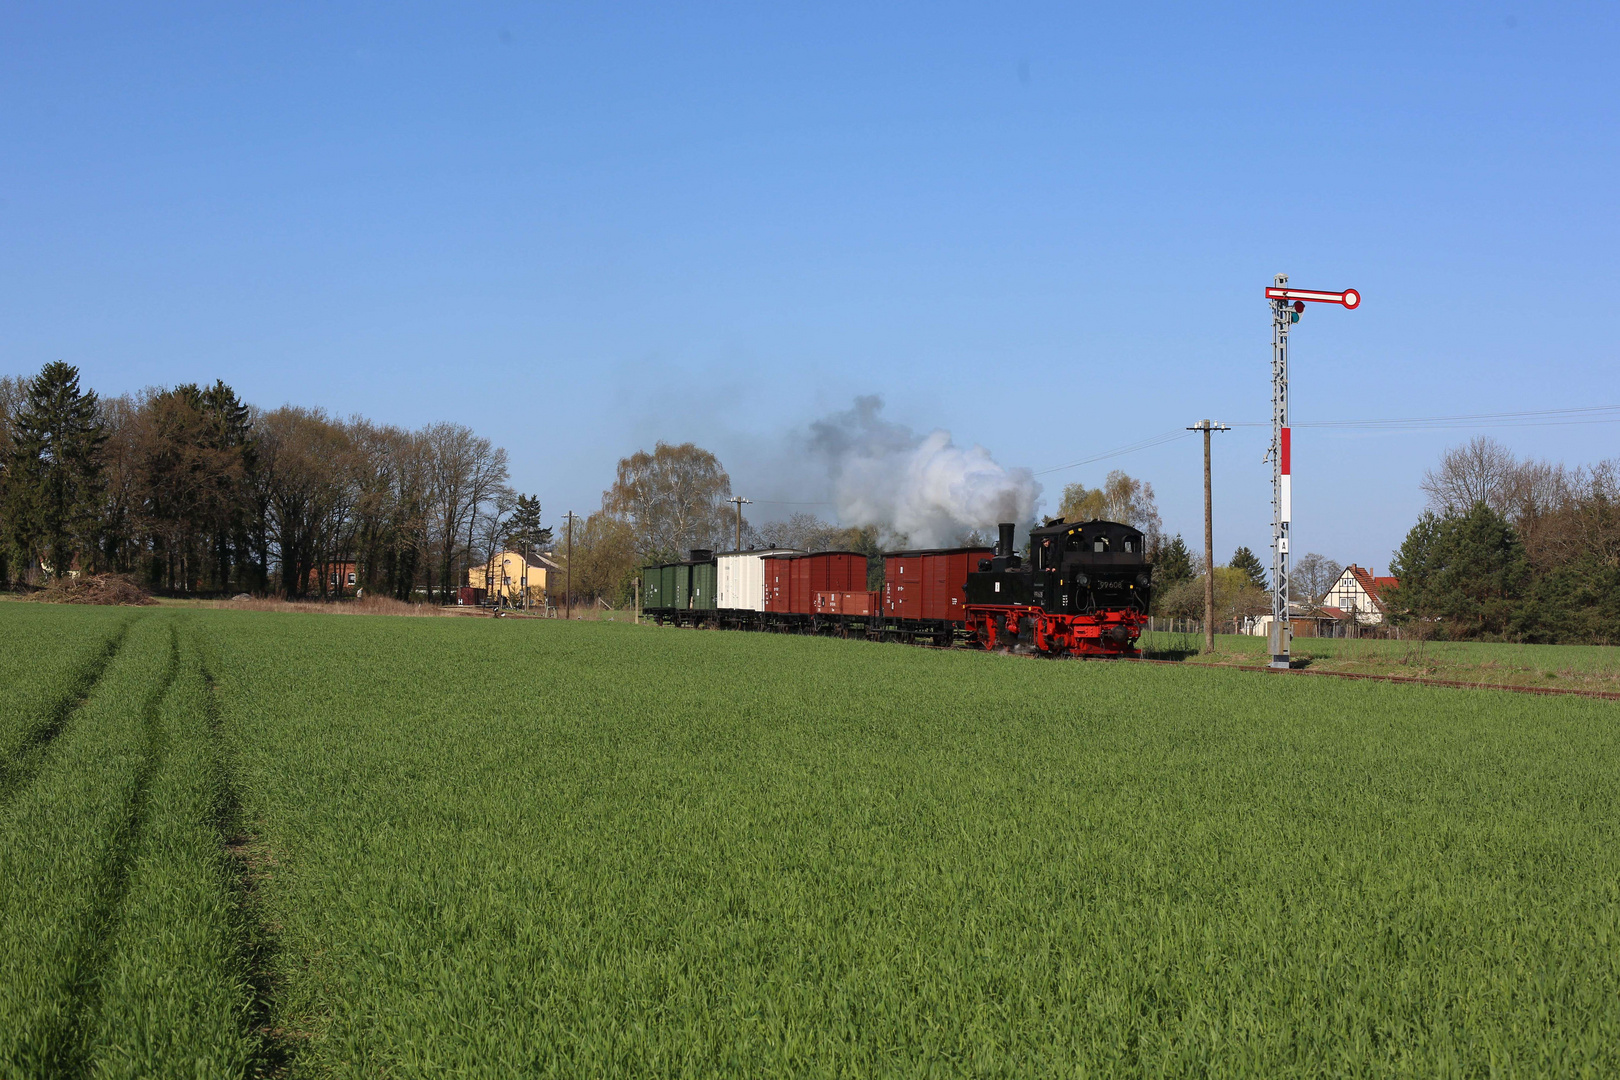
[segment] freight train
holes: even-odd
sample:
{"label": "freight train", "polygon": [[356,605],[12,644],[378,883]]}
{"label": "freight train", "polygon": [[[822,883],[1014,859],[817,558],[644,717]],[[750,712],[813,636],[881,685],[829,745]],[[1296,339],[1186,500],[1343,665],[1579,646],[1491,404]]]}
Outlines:
{"label": "freight train", "polygon": [[641,579],[642,612],[658,624],[821,634],[1060,656],[1135,657],[1151,599],[1151,572],[1140,531],[1128,525],[1100,520],[1069,524],[1060,518],[1030,531],[1028,559],[1014,548],[1014,524],[1001,523],[996,547],[965,547],[884,552],[882,589],[868,589],[868,556],[852,551],[808,552],[790,549],[694,550],[686,561],[644,567]]}

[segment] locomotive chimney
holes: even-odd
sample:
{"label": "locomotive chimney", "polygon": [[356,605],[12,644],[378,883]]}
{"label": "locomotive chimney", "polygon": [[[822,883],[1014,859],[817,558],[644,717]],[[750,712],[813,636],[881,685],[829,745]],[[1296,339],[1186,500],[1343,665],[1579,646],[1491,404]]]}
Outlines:
{"label": "locomotive chimney", "polygon": [[999,532],[999,538],[995,553],[1004,558],[1012,555],[1014,551],[1014,538],[1015,524],[1003,522],[998,524]]}

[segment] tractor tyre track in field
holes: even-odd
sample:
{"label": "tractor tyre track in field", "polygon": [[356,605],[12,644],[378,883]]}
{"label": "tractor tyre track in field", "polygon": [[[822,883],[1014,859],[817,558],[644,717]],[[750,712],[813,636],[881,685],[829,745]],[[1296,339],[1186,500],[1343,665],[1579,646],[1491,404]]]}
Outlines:
{"label": "tractor tyre track in field", "polygon": [[5,805],[37,775],[52,745],[87,700],[120,650],[134,621],[142,616],[144,611],[119,624],[112,633],[71,675],[64,690],[50,705],[41,721],[29,730],[17,748],[5,759],[0,761],[0,806]]}
{"label": "tractor tyre track in field", "polygon": [[69,988],[71,1002],[64,1027],[51,1042],[58,1054],[49,1075],[64,1077],[83,1076],[88,1070],[89,1041],[86,1034],[99,1007],[102,994],[102,974],[116,942],[133,869],[141,845],[147,814],[148,791],[163,759],[166,740],[161,718],[162,706],[179,673],[180,655],[178,628],[171,619],[169,657],[161,678],[142,704],[143,749],[126,812],[107,850],[88,913],[81,927],[77,963],[71,967],[78,974]]}
{"label": "tractor tyre track in field", "polygon": [[274,1026],[281,981],[276,972],[277,939],[273,927],[264,916],[261,887],[275,861],[246,822],[229,750],[224,740],[219,689],[205,658],[200,665],[206,692],[207,725],[213,742],[213,758],[217,781],[217,797],[214,822],[229,869],[233,892],[232,902],[237,913],[238,954],[242,974],[252,996],[245,1024],[257,1047],[252,1075],[263,1078],[286,1076],[301,1042],[291,1033]]}

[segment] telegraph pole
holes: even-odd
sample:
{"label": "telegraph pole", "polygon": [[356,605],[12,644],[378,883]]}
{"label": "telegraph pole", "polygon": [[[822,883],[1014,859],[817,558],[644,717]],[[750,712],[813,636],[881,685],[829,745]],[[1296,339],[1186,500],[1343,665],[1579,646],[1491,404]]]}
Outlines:
{"label": "telegraph pole", "polygon": [[1288,335],[1291,325],[1298,322],[1307,302],[1336,303],[1350,310],[1358,307],[1361,299],[1358,292],[1352,289],[1336,292],[1290,289],[1287,276],[1279,273],[1264,293],[1273,311],[1273,437],[1269,455],[1272,465],[1274,517],[1273,542],[1273,615],[1269,635],[1270,667],[1283,670],[1290,666],[1291,627],[1289,608],[1290,577],[1289,546],[1291,519],[1291,432],[1288,415]]}
{"label": "telegraph pole", "polygon": [[565,619],[571,620],[572,589],[571,585],[572,569],[572,524],[576,517],[571,510],[566,514],[567,525],[565,589]]}
{"label": "telegraph pole", "polygon": [[736,535],[735,550],[741,551],[741,529],[742,523],[741,506],[745,504],[751,504],[751,500],[739,496],[735,496],[728,500],[736,506]]}
{"label": "telegraph pole", "polygon": [[1206,556],[1204,637],[1205,635],[1205,653],[1214,653],[1214,555],[1212,517],[1211,435],[1213,431],[1230,431],[1230,426],[1205,419],[1199,423],[1191,426],[1186,430],[1203,431],[1204,465],[1205,552]]}

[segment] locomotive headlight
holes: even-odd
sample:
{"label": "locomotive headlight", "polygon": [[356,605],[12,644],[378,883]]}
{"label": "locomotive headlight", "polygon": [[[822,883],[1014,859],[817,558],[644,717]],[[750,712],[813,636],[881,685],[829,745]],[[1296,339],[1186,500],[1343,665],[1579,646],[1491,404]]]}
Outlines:
{"label": "locomotive headlight", "polygon": [[1089,586],[1089,577],[1083,572],[1079,572],[1076,576],[1075,580],[1077,585],[1083,588]]}
{"label": "locomotive headlight", "polygon": [[1149,583],[1149,574],[1145,573],[1139,573],[1136,577],[1137,584],[1146,587]]}

